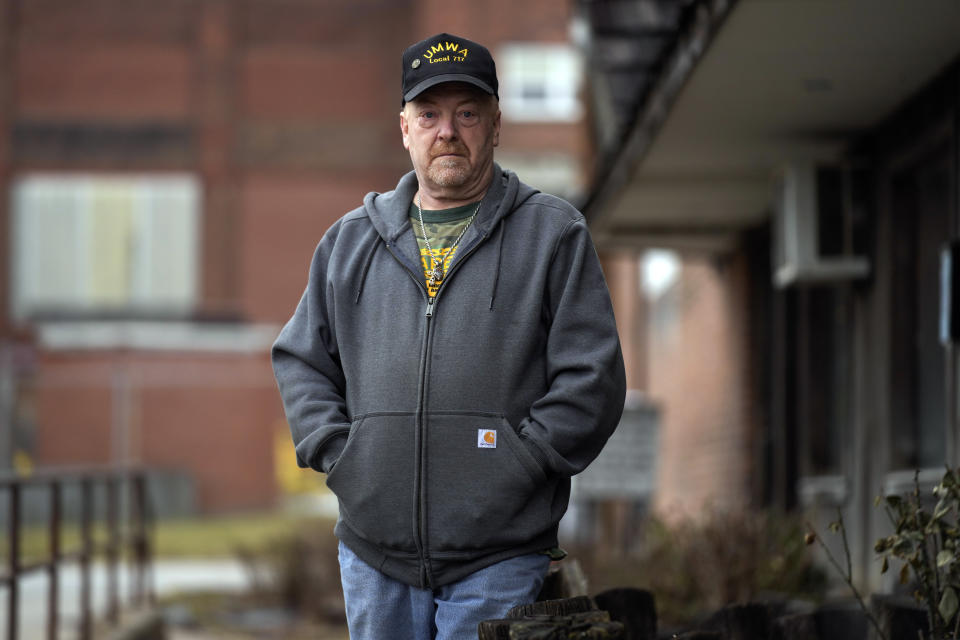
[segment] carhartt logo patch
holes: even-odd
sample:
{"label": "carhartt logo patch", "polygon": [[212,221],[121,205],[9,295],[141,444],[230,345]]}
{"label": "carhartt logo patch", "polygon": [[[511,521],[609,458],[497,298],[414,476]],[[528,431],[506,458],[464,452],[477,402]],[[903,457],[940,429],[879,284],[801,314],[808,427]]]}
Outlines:
{"label": "carhartt logo patch", "polygon": [[478,429],[478,448],[496,448],[497,437],[496,430],[486,429]]}

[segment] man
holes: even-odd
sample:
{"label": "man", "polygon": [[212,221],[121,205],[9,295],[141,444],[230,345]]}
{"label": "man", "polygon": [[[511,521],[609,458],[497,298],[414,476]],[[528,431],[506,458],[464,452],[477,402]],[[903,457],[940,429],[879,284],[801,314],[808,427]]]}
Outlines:
{"label": "man", "polygon": [[582,215],[563,200],[537,192],[492,161],[500,130],[496,71],[490,53],[478,43],[443,33],[411,46],[403,54],[401,134],[414,168],[390,193],[368,193],[362,206],[337,221],[322,238],[313,257],[306,292],[272,349],[274,368],[296,446],[298,464],[327,474],[327,484],[339,499],[339,555],[349,628],[352,639],[475,638],[479,621],[502,617],[510,607],[535,600],[557,541],[557,525],[567,506],[571,477],[596,457],[621,416],[625,387],[623,362],[606,285]]}

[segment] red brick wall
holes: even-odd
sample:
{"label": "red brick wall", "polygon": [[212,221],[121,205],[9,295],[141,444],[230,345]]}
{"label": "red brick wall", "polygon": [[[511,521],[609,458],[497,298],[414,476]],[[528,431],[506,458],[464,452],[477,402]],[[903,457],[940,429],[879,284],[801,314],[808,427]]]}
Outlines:
{"label": "red brick wall", "polygon": [[36,412],[35,417],[37,425],[35,459],[38,464],[45,465],[107,464],[112,461],[111,442],[112,403],[110,390],[105,384],[91,385],[80,385],[74,377],[65,378],[54,368],[44,374],[36,389]]}
{"label": "red brick wall", "polygon": [[282,323],[290,317],[306,285],[309,265],[314,250],[324,232],[341,215],[361,204],[363,195],[370,190],[384,190],[392,188],[396,176],[382,172],[379,176],[371,172],[367,176],[324,174],[320,177],[264,173],[250,176],[244,181],[242,195],[244,207],[241,276],[245,315],[255,320]]}
{"label": "red brick wall", "polygon": [[124,353],[109,351],[86,351],[43,355],[34,383],[37,397],[36,462],[45,465],[140,463],[156,468],[187,472],[193,479],[199,507],[205,511],[260,507],[275,503],[273,428],[283,415],[266,354]]}
{"label": "red brick wall", "polygon": [[445,2],[441,0],[422,0],[414,4],[418,5],[416,27],[410,38],[411,43],[438,32],[450,32],[479,42],[489,47],[489,43],[511,40],[524,42],[531,41],[565,42],[568,38],[570,20],[572,16],[572,3],[553,0],[527,0],[521,3],[514,0],[489,0],[485,2]]}
{"label": "red brick wall", "polygon": [[644,299],[640,294],[640,272],[639,255],[628,252],[622,252],[602,255],[602,263],[605,277],[610,291],[623,353],[628,390],[648,391],[647,306]]}
{"label": "red brick wall", "polygon": [[262,357],[252,358],[219,357],[213,360],[176,363],[177,368],[184,364],[191,369],[195,378],[188,384],[160,380],[145,387],[139,394],[141,439],[140,446],[145,462],[155,467],[188,470],[193,478],[197,493],[198,506],[205,511],[254,508],[272,504],[275,499],[275,481],[272,426],[283,416],[276,390]]}
{"label": "red brick wall", "polygon": [[190,69],[189,52],[178,45],[129,42],[86,42],[54,43],[42,42],[23,42],[17,52],[18,61],[16,93],[18,110],[21,115],[42,118],[78,117],[112,119],[168,119],[185,118],[190,112]]}
{"label": "red brick wall", "polygon": [[746,271],[742,262],[725,263],[689,258],[684,261],[679,281],[651,306],[650,333],[649,389],[652,398],[661,408],[660,450],[655,509],[667,515],[683,513],[694,515],[707,505],[736,506],[749,494],[749,465],[752,433],[749,409],[744,394],[747,388],[748,360],[745,317]]}

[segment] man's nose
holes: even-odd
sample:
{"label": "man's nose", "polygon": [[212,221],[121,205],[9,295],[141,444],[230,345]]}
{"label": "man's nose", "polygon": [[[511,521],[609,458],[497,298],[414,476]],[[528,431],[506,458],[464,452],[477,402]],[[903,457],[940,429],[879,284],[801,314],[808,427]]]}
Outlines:
{"label": "man's nose", "polygon": [[440,117],[439,120],[438,137],[444,140],[456,140],[459,136],[455,114],[447,114]]}

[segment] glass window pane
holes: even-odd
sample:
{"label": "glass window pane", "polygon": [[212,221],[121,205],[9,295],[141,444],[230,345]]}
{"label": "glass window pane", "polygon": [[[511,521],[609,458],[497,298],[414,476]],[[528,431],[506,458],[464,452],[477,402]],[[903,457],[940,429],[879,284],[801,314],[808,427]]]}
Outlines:
{"label": "glass window pane", "polygon": [[581,59],[575,49],[565,44],[517,44],[504,45],[498,57],[501,80],[501,106],[505,118],[520,121],[576,121],[581,117],[582,111],[578,94],[582,73]]}
{"label": "glass window pane", "polygon": [[15,238],[13,250],[13,313],[15,317],[62,314],[135,312],[186,313],[192,308],[197,294],[199,190],[195,179],[190,176],[106,176],[46,175],[22,177],[14,184],[13,211]]}

